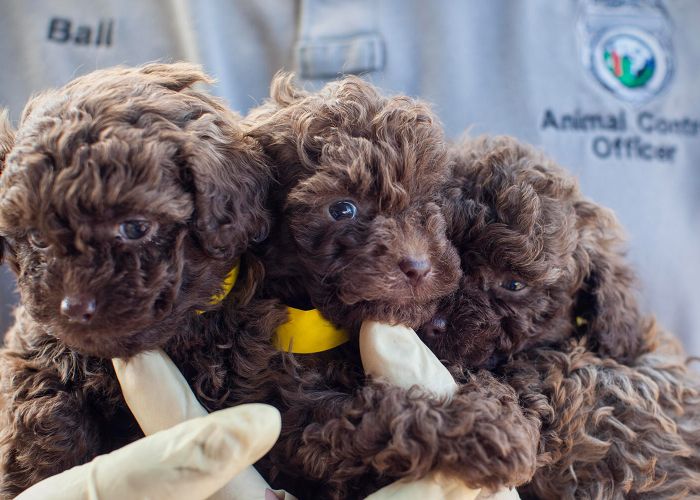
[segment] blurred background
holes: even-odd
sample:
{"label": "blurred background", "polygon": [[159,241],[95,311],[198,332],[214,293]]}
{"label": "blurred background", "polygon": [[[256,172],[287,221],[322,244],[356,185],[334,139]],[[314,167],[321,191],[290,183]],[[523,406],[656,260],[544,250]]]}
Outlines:
{"label": "blurred background", "polygon": [[[185,60],[201,64],[218,82],[212,90],[242,114],[266,98],[270,79],[280,69],[296,72],[299,81],[313,89],[344,73],[360,74],[390,93],[422,97],[433,104],[451,138],[464,133],[510,134],[537,146],[578,175],[584,194],[615,211],[629,234],[629,256],[638,271],[643,306],[681,337],[691,354],[700,355],[700,222],[700,36],[700,2],[693,0],[279,0],[102,0],[0,0],[0,107],[8,107],[15,126],[29,96],[45,88],[62,85],[79,75],[108,66]],[[4,265],[0,270],[0,333],[11,325],[11,311],[18,300],[12,275]]]}

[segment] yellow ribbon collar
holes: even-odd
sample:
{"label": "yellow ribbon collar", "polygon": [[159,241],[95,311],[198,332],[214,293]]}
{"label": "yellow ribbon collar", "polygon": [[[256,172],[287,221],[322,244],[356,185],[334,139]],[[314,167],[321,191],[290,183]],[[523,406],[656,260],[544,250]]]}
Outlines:
{"label": "yellow ribbon collar", "polygon": [[322,316],[318,310],[303,310],[287,307],[289,320],[277,328],[272,340],[274,347],[281,351],[302,354],[316,353],[326,351],[339,346],[349,341],[349,336],[346,331],[336,328],[332,323]]}
{"label": "yellow ribbon collar", "polygon": [[[221,291],[211,297],[210,305],[216,305],[222,302],[228,295],[234,287],[240,272],[240,259],[226,276],[223,281]],[[200,310],[196,310],[197,314],[202,314],[206,311]]]}
{"label": "yellow ribbon collar", "polygon": [[[321,315],[318,310],[304,310],[288,307],[287,309],[289,320],[278,328],[272,338],[272,343],[278,350],[288,352],[303,354],[323,352],[334,348],[348,341],[349,337],[346,331],[337,328],[329,321]],[[240,260],[223,280],[221,291],[211,298],[210,305],[220,304],[228,295],[234,287],[240,272]],[[201,314],[205,312],[198,309],[197,314]]]}
{"label": "yellow ribbon collar", "polygon": [[[289,320],[278,327],[272,338],[272,345],[281,351],[302,354],[319,353],[335,348],[349,341],[349,336],[346,331],[336,327],[315,309],[309,310],[303,310],[287,306]],[[228,295],[234,287],[240,272],[240,260],[235,265],[224,279],[221,291],[211,298],[210,305],[220,304]],[[584,318],[578,315],[575,319],[575,324],[579,329],[589,322]],[[198,309],[197,314],[201,314],[205,312]]]}
{"label": "yellow ribbon collar", "polygon": [[[346,331],[336,328],[332,323],[322,316],[318,310],[301,310],[287,306],[289,320],[277,328],[272,340],[274,347],[281,351],[302,354],[319,353],[335,348],[349,341],[349,336]],[[576,317],[577,328],[585,325],[589,322],[581,317]]]}
{"label": "yellow ribbon collar", "polygon": [[[278,327],[272,339],[273,346],[281,351],[302,354],[319,353],[335,348],[349,341],[349,336],[346,331],[337,328],[328,320],[322,316],[318,310],[302,310],[287,306],[289,320]],[[589,322],[581,317],[576,317],[576,325],[580,327],[585,325]]]}

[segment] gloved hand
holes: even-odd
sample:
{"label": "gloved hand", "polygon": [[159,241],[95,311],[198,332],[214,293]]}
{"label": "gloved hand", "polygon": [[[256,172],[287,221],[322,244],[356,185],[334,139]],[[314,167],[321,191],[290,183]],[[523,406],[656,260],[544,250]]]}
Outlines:
{"label": "gloved hand", "polygon": [[[145,433],[149,434],[206,413],[194,396],[185,380],[170,359],[161,351],[154,351],[136,356],[127,363],[115,359],[113,363],[128,405]],[[383,378],[391,383],[404,387],[419,385],[439,395],[448,395],[457,390],[457,384],[447,370],[411,329],[400,326],[391,326],[367,321],[360,331],[360,349],[365,372],[377,378]],[[490,498],[491,493],[469,488],[457,479],[437,472],[417,481],[411,482],[399,481],[380,490],[370,496],[370,500],[439,498],[468,500]],[[267,484],[251,465],[215,494],[217,499],[251,499],[274,498]],[[496,494],[499,500],[519,499],[516,491],[503,489]],[[275,497],[288,500],[295,498],[288,493],[276,490]]]}
{"label": "gloved hand", "polygon": [[243,469],[261,458],[272,446],[279,435],[281,423],[279,412],[269,405],[250,404],[224,410],[184,422],[165,431],[156,433],[106,455],[99,456],[89,463],[76,467],[38,483],[18,496],[18,500],[111,500],[134,499],[203,500],[218,490]]}
{"label": "gloved hand", "polygon": [[[146,434],[174,425],[179,422],[206,413],[195,398],[181,374],[164,353],[159,351],[138,355],[127,363],[114,359],[114,365],[128,404]],[[360,351],[365,372],[376,378],[381,378],[401,387],[421,386],[439,395],[448,395],[457,391],[457,385],[450,373],[410,328],[399,326],[391,326],[367,321],[360,331]],[[418,481],[411,482],[399,481],[380,490],[370,496],[370,500],[439,498],[468,500],[491,498],[491,493],[470,488],[458,479],[436,472]],[[223,490],[217,494],[217,499],[262,498],[262,492],[269,487],[253,468],[249,467],[244,473],[238,476]],[[499,500],[519,499],[516,491],[504,489],[495,494]],[[288,493],[277,491],[278,498],[294,498]]]}
{"label": "gloved hand", "polygon": [[[394,385],[407,388],[417,385],[439,396],[448,396],[455,393],[458,388],[457,384],[447,369],[421,340],[412,329],[399,325],[393,326],[367,320],[362,326],[360,333],[360,352],[365,373],[377,379],[382,379]],[[516,489],[503,488],[496,492],[483,491],[470,488],[457,478],[434,472],[421,480],[412,482],[399,481],[382,489],[370,496],[367,500],[408,499],[442,498],[446,499],[513,500],[520,499]]]}

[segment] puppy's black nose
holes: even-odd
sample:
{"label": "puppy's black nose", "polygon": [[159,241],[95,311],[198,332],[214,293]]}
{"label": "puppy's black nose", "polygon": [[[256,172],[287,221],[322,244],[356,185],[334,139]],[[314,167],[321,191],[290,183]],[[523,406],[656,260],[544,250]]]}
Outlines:
{"label": "puppy's black nose", "polygon": [[431,268],[429,261],[425,258],[405,258],[399,262],[399,267],[415,287],[429,272]]}
{"label": "puppy's black nose", "polygon": [[82,294],[65,296],[61,302],[60,308],[62,314],[68,318],[72,322],[87,324],[91,321],[95,313],[96,307],[95,298]]}
{"label": "puppy's black nose", "polygon": [[430,337],[437,337],[443,335],[447,330],[447,319],[441,316],[435,316],[431,321],[426,324],[421,328],[421,332]]}

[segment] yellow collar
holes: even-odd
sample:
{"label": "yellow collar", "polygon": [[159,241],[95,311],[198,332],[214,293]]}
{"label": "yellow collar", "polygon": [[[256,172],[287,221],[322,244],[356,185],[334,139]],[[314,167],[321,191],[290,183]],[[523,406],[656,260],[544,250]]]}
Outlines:
{"label": "yellow collar", "polygon": [[288,352],[303,354],[323,352],[343,344],[350,339],[346,331],[337,328],[329,321],[321,315],[319,311],[315,309],[306,311],[287,306],[289,321],[278,327],[272,339],[272,343],[278,350]]}
{"label": "yellow collar", "polygon": [[[278,350],[301,354],[314,353],[326,351],[341,345],[350,339],[346,331],[337,328],[320,314],[318,310],[304,310],[288,307],[287,309],[289,320],[278,328],[273,336],[272,343]],[[237,280],[240,269],[240,261],[238,261],[224,279],[221,291],[211,298],[210,304],[215,305],[220,303],[226,298],[233,288]],[[204,314],[204,310],[198,310],[196,314]]]}
{"label": "yellow collar", "polygon": [[[235,265],[229,272],[224,279],[220,292],[212,296],[210,301],[210,305],[215,305],[220,303],[226,298],[233,288],[237,280],[239,274],[240,268],[240,259]],[[200,310],[196,310],[197,314],[202,314],[206,311]]]}

